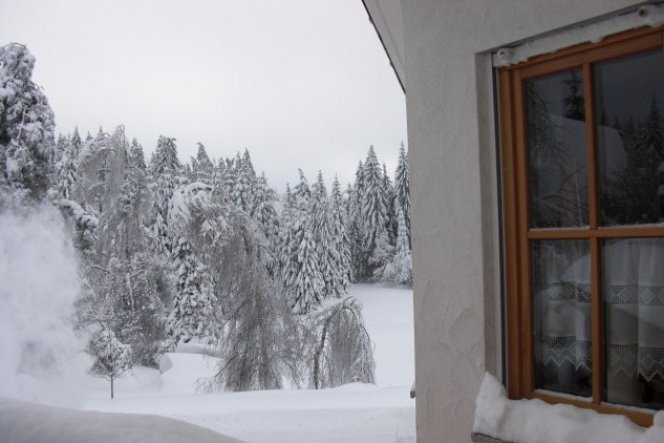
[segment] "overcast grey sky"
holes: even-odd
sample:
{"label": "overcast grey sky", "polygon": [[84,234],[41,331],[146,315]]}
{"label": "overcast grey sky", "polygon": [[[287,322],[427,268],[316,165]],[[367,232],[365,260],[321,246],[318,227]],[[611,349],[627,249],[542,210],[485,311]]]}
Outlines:
{"label": "overcast grey sky", "polygon": [[283,191],[286,181],[297,182],[297,168],[302,168],[312,182],[318,169],[323,170],[328,185],[336,171],[343,182],[352,181],[358,159],[364,158],[371,143],[393,174],[400,142],[406,140],[405,98],[360,0],[13,0],[0,0],[0,44],[24,42],[37,59],[34,80],[44,88],[56,115],[57,131],[67,133],[77,125],[83,137],[87,131],[95,134],[100,124],[107,132],[124,123],[128,137],[136,137],[150,154],[160,134],[176,137],[181,161],[196,153],[196,142],[202,141],[211,156],[228,156],[246,147],[250,150],[256,169],[265,171],[270,184]]}

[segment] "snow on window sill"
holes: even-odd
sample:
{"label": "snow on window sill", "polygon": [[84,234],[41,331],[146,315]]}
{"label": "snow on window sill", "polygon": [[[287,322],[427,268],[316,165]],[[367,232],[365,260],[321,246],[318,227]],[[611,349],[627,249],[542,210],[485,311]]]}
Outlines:
{"label": "snow on window sill", "polygon": [[507,400],[505,389],[495,377],[486,373],[477,398],[473,432],[499,440],[520,443],[535,442],[558,443],[578,442],[581,435],[585,443],[662,443],[664,434],[664,410],[655,414],[653,426],[647,429],[638,426],[622,415],[601,414],[592,410],[581,409],[570,405],[551,405],[538,399],[526,400]]}

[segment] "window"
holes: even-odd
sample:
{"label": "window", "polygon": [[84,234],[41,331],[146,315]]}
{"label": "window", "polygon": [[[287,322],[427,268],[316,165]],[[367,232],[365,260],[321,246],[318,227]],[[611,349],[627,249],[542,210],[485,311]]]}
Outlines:
{"label": "window", "polygon": [[508,353],[508,391],[512,398],[538,398],[551,402],[564,402],[605,412],[622,413],[643,426],[651,425],[654,411],[664,409],[664,30],[648,28],[615,35],[596,44],[584,44],[499,70],[501,147],[504,202]]}

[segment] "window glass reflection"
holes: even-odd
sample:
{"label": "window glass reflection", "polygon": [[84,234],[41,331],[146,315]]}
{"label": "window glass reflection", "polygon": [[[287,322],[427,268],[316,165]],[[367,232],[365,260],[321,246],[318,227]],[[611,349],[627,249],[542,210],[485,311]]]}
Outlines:
{"label": "window glass reflection", "polygon": [[582,74],[580,70],[574,70],[526,81],[527,117],[527,135],[530,187],[530,212],[532,228],[570,227],[584,226],[588,224],[586,161],[586,138]]}
{"label": "window glass reflection", "polygon": [[664,121],[662,112],[664,108],[664,56],[660,50],[594,64],[594,79],[596,103],[596,124],[598,140],[598,148],[601,224],[607,226],[664,223]]}

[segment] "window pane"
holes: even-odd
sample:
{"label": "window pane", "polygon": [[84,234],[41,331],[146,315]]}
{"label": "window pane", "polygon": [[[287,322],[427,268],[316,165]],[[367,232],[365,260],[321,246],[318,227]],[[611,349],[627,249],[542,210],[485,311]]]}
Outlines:
{"label": "window pane", "polygon": [[631,56],[596,64],[594,70],[599,169],[601,222],[605,226],[664,222],[664,121],[662,117],[664,102],[664,53],[657,51]]}
{"label": "window pane", "polygon": [[555,240],[532,242],[532,253],[534,309],[535,388],[544,389],[587,397],[592,395],[591,376],[591,324],[590,315],[591,309],[589,244],[587,240]]}
{"label": "window pane", "polygon": [[605,400],[610,402],[659,409],[664,409],[664,239],[641,238],[633,239],[608,240],[603,243],[603,298],[605,310],[605,355],[606,361]]}
{"label": "window pane", "polygon": [[564,227],[578,227],[588,225],[587,195],[585,125],[582,75],[580,70],[574,70],[526,81],[527,133],[530,193],[531,228]]}

